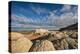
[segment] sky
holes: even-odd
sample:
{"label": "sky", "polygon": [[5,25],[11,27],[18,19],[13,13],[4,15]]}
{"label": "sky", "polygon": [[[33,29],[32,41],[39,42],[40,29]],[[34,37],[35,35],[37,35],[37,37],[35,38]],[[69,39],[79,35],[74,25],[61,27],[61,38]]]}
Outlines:
{"label": "sky", "polygon": [[10,26],[12,31],[18,31],[22,30],[20,31],[24,30],[22,31],[26,30],[30,30],[40,28],[53,30],[57,30],[61,28],[65,27],[69,25],[74,24],[78,22],[78,6],[76,5],[62,4],[57,4],[43,3],[37,3],[25,2],[21,2],[13,1],[10,3],[11,7],[11,19],[10,17],[11,21],[11,26]]}

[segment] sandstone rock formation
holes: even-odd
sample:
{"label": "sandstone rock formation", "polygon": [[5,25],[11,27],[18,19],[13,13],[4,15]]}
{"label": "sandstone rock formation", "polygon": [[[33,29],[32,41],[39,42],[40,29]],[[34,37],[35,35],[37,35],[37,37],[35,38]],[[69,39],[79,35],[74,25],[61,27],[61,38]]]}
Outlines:
{"label": "sandstone rock formation", "polygon": [[68,49],[69,49],[68,46],[68,44],[66,40],[64,39],[62,40],[60,46],[61,44],[60,48],[61,46],[61,50]]}
{"label": "sandstone rock formation", "polygon": [[36,28],[35,33],[37,33],[41,35],[45,34],[49,32],[47,29],[37,29]]}
{"label": "sandstone rock formation", "polygon": [[20,38],[16,41],[11,41],[11,52],[13,53],[17,53],[28,52],[32,45],[32,42],[28,39],[23,37],[21,38]]}
{"label": "sandstone rock formation", "polygon": [[65,39],[60,39],[62,40],[56,40],[52,41],[53,44],[56,50],[61,50],[68,49],[68,44]]}
{"label": "sandstone rock formation", "polygon": [[[34,33],[34,31],[32,32],[33,31],[27,32],[24,33],[28,33],[26,34],[23,33],[25,32],[18,32],[20,33],[16,32],[10,32],[9,35],[9,44],[10,50],[9,48],[10,52],[14,53],[18,53],[31,52],[46,51],[62,50],[71,49],[78,49],[78,32],[76,28],[76,26],[74,30],[74,28],[72,29],[71,30],[68,26],[65,30],[65,28],[61,30],[54,31],[52,30],[48,31],[47,29],[36,29]],[[70,27],[74,27],[74,26],[70,26]],[[67,29],[68,27],[69,29]]]}
{"label": "sandstone rock formation", "polygon": [[47,40],[42,40],[38,43],[35,43],[31,50],[29,51],[54,51],[55,49],[53,44],[51,44],[53,43]]}
{"label": "sandstone rock formation", "polygon": [[66,38],[66,40],[68,43],[70,49],[77,49],[78,48],[78,44],[74,39],[70,38]]}
{"label": "sandstone rock formation", "polygon": [[49,34],[48,40],[50,40],[51,41],[60,39],[68,37],[68,35],[64,33],[60,32],[56,33],[55,34],[53,33]]}
{"label": "sandstone rock formation", "polygon": [[16,32],[12,32],[8,34],[10,35],[9,38],[9,42],[10,50],[13,54],[14,53],[27,52],[28,52],[32,45],[32,43],[29,39],[25,38],[23,34]]}

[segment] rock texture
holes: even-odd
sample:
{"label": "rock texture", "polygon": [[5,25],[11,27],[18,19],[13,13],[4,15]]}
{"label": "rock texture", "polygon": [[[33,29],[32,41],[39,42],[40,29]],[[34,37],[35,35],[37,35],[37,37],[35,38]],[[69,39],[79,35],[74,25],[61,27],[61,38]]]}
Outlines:
{"label": "rock texture", "polygon": [[51,44],[53,43],[47,40],[42,40],[37,43],[35,43],[35,44],[30,51],[54,51],[55,49],[53,44]]}
{"label": "rock texture", "polygon": [[70,38],[66,38],[67,43],[68,42],[70,50],[71,49],[77,49],[78,48],[78,44],[74,39]]}
{"label": "rock texture", "polygon": [[48,40],[52,41],[65,38],[69,36],[68,35],[64,33],[60,32],[57,33],[53,34],[55,33],[51,33],[47,36],[49,36],[48,39]]}
{"label": "rock texture", "polygon": [[63,39],[61,42],[61,47],[60,45],[61,49],[61,50],[68,49],[70,48],[68,48],[68,44],[66,40],[67,39]]}
{"label": "rock texture", "polygon": [[65,39],[61,39],[63,40],[55,40],[52,42],[56,50],[59,50],[68,49],[68,44]]}

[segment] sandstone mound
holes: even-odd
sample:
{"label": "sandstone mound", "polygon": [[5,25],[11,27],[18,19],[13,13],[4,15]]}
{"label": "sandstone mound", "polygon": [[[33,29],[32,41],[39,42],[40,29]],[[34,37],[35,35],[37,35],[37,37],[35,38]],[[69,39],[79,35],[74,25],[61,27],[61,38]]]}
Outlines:
{"label": "sandstone mound", "polygon": [[28,52],[32,45],[32,42],[26,38],[22,37],[23,38],[20,38],[16,41],[12,41],[11,44],[11,49],[12,53],[17,53],[24,52]]}
{"label": "sandstone mound", "polygon": [[38,41],[40,42],[35,44],[34,45],[30,51],[54,51],[55,49],[52,43],[53,42],[51,42],[47,40],[40,40],[42,41]]}

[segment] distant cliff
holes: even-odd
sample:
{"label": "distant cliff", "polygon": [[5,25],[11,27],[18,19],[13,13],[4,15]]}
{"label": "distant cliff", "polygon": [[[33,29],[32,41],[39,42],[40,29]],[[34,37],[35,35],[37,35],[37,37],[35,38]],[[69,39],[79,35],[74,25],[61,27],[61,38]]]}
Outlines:
{"label": "distant cliff", "polygon": [[78,28],[78,23],[74,24],[73,24],[66,27],[65,28],[61,28],[60,31],[67,30],[76,30],[77,32]]}

